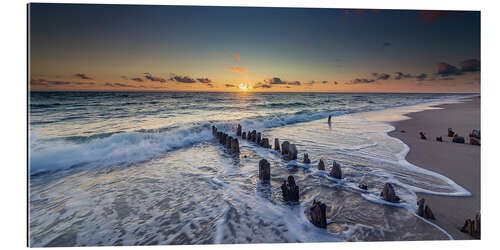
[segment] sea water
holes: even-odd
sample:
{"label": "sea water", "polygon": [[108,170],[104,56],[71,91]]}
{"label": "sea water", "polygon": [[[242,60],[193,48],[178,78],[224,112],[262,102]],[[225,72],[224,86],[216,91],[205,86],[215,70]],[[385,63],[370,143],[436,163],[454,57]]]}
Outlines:
{"label": "sea water", "polygon": [[[114,245],[311,242],[451,239],[450,235],[438,226],[415,215],[417,192],[455,196],[469,196],[469,192],[446,177],[411,164],[404,159],[409,149],[403,142],[386,134],[393,129],[386,118],[412,111],[428,109],[431,104],[454,102],[468,95],[448,94],[370,94],[348,93],[256,93],[132,92],[30,92],[29,101],[29,246],[77,246]],[[256,129],[273,144],[275,138],[297,144],[300,159],[288,162],[277,152],[240,139],[240,154],[232,155],[211,134],[211,125],[234,136],[236,124],[241,124],[244,131]],[[315,198],[327,204],[327,230],[315,227],[307,220],[307,209]],[[280,185],[292,174],[300,188],[300,203],[289,203],[282,201]],[[393,183],[402,203],[392,204],[381,200],[379,194],[385,182]],[[258,161],[265,158],[271,163],[271,183],[263,184],[258,181]],[[344,178],[340,180],[330,177],[328,173],[334,160],[341,164]],[[327,166],[326,171],[317,170],[318,159],[323,159]],[[357,187],[363,177],[370,188],[365,191]],[[308,153],[312,163],[306,165],[301,161],[303,153]],[[329,115],[333,117],[331,124],[326,123]]]}

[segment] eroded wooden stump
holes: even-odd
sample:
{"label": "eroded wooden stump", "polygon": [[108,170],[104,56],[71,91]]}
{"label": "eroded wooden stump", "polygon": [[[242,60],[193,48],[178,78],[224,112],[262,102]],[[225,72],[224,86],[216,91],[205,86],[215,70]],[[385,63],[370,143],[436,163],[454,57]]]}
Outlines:
{"label": "eroded wooden stump", "polygon": [[265,159],[263,159],[259,161],[259,180],[266,183],[270,181],[270,163]]}
{"label": "eroded wooden stump", "polygon": [[421,217],[422,217],[426,219],[430,219],[435,220],[435,217],[432,211],[429,206],[425,204],[425,200],[424,198],[420,198],[417,202],[418,208],[417,214]]}
{"label": "eroded wooden stump", "polygon": [[307,153],[304,153],[303,159],[303,163],[307,164],[311,163],[311,162]]}
{"label": "eroded wooden stump", "polygon": [[325,170],[325,164],[323,160],[324,159],[320,159],[318,165],[318,170]]}
{"label": "eroded wooden stump", "polygon": [[271,148],[271,145],[269,143],[269,139],[267,138],[262,138],[260,144],[261,147],[267,148]]}
{"label": "eroded wooden stump", "polygon": [[237,125],[237,130],[236,134],[237,136],[241,136],[242,132],[242,128],[240,124]]}
{"label": "eroded wooden stump", "polygon": [[314,200],[312,205],[313,206],[309,207],[309,212],[311,223],[316,226],[321,228],[325,228],[327,227],[326,214],[326,205],[319,201]]}
{"label": "eroded wooden stump", "polygon": [[332,166],[332,168],[330,172],[330,176],[331,176],[338,179],[342,179],[342,173],[340,164],[335,161],[333,161]]}
{"label": "eroded wooden stump", "polygon": [[400,199],[396,194],[394,189],[391,183],[385,183],[384,187],[380,195],[385,200],[390,202],[397,203],[401,200]]}
{"label": "eroded wooden stump", "polygon": [[288,141],[284,141],[281,146],[281,151],[282,155],[288,155],[289,147],[290,143]]}
{"label": "eroded wooden stump", "polygon": [[298,187],[295,183],[294,177],[290,175],[288,178],[288,182],[286,181],[281,185],[282,195],[284,200],[287,201],[298,202],[299,200],[299,185]]}
{"label": "eroded wooden stump", "polygon": [[240,151],[239,146],[239,142],[237,138],[233,138],[231,142],[231,152],[234,153],[239,153]]}
{"label": "eroded wooden stump", "polygon": [[477,212],[475,219],[468,219],[464,222],[464,226],[461,229],[461,231],[468,234],[477,239],[480,239],[481,237],[481,225],[480,212]]}

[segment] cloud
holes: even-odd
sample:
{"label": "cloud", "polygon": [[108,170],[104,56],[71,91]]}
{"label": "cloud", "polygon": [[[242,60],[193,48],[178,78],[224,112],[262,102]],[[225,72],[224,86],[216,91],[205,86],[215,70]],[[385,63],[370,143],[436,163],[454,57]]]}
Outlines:
{"label": "cloud", "polygon": [[413,76],[409,73],[405,73],[407,74],[400,72],[395,72],[396,76],[393,78],[396,80],[400,80],[408,78],[413,78]]}
{"label": "cloud", "polygon": [[428,75],[424,73],[422,73],[416,76],[417,81],[422,81],[426,79],[427,79]]}
{"label": "cloud", "polygon": [[300,86],[301,84],[301,82],[299,81],[292,81],[294,82],[289,82],[286,84],[291,85]]}
{"label": "cloud", "polygon": [[329,82],[327,80],[323,80],[322,83],[325,84]]}
{"label": "cloud", "polygon": [[137,78],[132,78],[131,80],[138,82],[143,82],[143,79],[139,77],[135,77]]}
{"label": "cloud", "polygon": [[372,73],[372,77],[373,75],[376,79],[377,80],[388,80],[390,78],[390,74],[384,73]]}
{"label": "cloud", "polygon": [[239,61],[240,61],[241,57],[239,53],[234,53],[233,55],[236,60]]}
{"label": "cloud", "polygon": [[388,42],[384,42],[382,45],[382,47],[388,47],[392,45],[392,43]]}
{"label": "cloud", "polygon": [[144,73],[146,79],[150,80],[151,81],[155,81],[163,83],[165,83],[167,80],[163,78],[159,77],[152,76],[150,73]]}
{"label": "cloud", "polygon": [[338,85],[338,82],[336,81],[333,82],[335,83],[333,84]]}
{"label": "cloud", "polygon": [[277,77],[273,77],[273,78],[265,80],[263,81],[269,84],[287,84],[287,82],[286,81],[282,81],[281,79]]}
{"label": "cloud", "polygon": [[463,72],[456,67],[452,65],[442,62],[438,62],[437,64],[438,70],[438,74],[442,76],[457,75],[461,75],[462,73]]}
{"label": "cloud", "polygon": [[207,78],[197,78],[197,80],[201,83],[208,83],[206,84],[212,83],[212,80],[211,80]]}
{"label": "cloud", "polygon": [[197,82],[192,78],[187,76],[180,76],[174,75],[174,76],[170,78],[170,80],[182,83],[193,83]]}
{"label": "cloud", "polygon": [[268,88],[266,89],[272,88],[272,85],[268,84],[265,84],[260,82],[256,84],[252,87],[255,89],[260,88]]}
{"label": "cloud", "polygon": [[93,80],[93,78],[85,74],[81,73],[76,73],[78,74],[74,74],[73,76],[81,79],[88,80]]}
{"label": "cloud", "polygon": [[225,84],[225,87],[228,88],[237,87],[233,84]]}
{"label": "cloud", "polygon": [[346,84],[367,84],[376,82],[376,80],[374,79],[360,78],[356,78],[352,80],[349,82],[344,83]]}
{"label": "cloud", "polygon": [[227,69],[233,72],[239,73],[243,73],[247,71],[247,69],[237,66],[232,66],[234,67],[227,67]]}
{"label": "cloud", "polygon": [[127,78],[129,77],[123,75],[119,77],[123,79],[125,80],[129,79]]}
{"label": "cloud", "polygon": [[113,87],[117,87],[134,88],[140,88],[140,86],[138,86],[127,84],[117,82],[113,83],[110,83],[108,82],[104,84],[104,86]]}
{"label": "cloud", "polygon": [[475,72],[480,71],[480,61],[476,59],[470,59],[460,62],[462,72]]}
{"label": "cloud", "polygon": [[213,88],[215,86],[211,83],[206,84],[208,87]]}
{"label": "cloud", "polygon": [[307,85],[312,85],[316,83],[316,81],[314,80],[312,80],[309,82],[303,83]]}
{"label": "cloud", "polygon": [[95,85],[95,82],[80,82],[62,81],[58,81],[42,79],[32,79],[31,78],[30,83],[32,86],[47,86],[52,85],[56,86],[69,85],[86,86],[84,85],[90,86]]}

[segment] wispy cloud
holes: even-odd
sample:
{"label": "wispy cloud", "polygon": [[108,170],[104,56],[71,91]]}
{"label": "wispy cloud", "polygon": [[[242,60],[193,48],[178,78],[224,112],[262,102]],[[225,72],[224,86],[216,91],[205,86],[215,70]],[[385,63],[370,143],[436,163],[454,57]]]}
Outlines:
{"label": "wispy cloud", "polygon": [[291,85],[300,86],[301,84],[301,82],[299,81],[291,81],[293,82],[289,82],[286,84]]}
{"label": "wispy cloud", "polygon": [[149,80],[152,81],[164,83],[168,80],[165,79],[160,77],[153,76],[149,73],[144,73],[145,76],[144,77]]}
{"label": "wispy cloud", "polygon": [[225,84],[225,87],[228,88],[232,88],[237,87],[233,84]]}
{"label": "wispy cloud", "polygon": [[86,80],[93,80],[93,78],[83,73],[77,73],[73,75],[75,77]]}
{"label": "wispy cloud", "polygon": [[231,66],[233,67],[229,67],[225,68],[233,72],[239,73],[243,73],[247,71],[247,69],[237,66]]}
{"label": "wispy cloud", "polygon": [[460,62],[462,72],[475,72],[480,71],[480,61],[476,59],[470,59]]}
{"label": "wispy cloud", "polygon": [[182,83],[194,83],[196,82],[195,79],[188,76],[181,76],[175,75],[170,78],[171,81],[174,81]]}
{"label": "wispy cloud", "polygon": [[140,88],[139,86],[133,85],[122,83],[117,82],[111,83],[108,82],[104,84],[104,86],[111,87],[115,87],[132,88]]}
{"label": "wispy cloud", "polygon": [[211,83],[212,83],[212,80],[211,80],[207,78],[197,78],[197,80],[201,83],[208,83],[206,84]]}
{"label": "wispy cloud", "polygon": [[137,78],[133,78],[130,80],[138,82],[143,82],[143,79],[139,77],[135,77]]}
{"label": "wispy cloud", "polygon": [[456,67],[447,63],[443,62],[438,62],[437,65],[438,70],[438,74],[443,76],[454,75],[461,75],[462,73],[463,72]]}
{"label": "wispy cloud", "polygon": [[68,85],[87,86],[91,86],[97,84],[94,82],[81,82],[65,81],[49,80],[43,79],[39,78],[41,79],[32,79],[30,80],[30,84],[33,86],[47,86],[51,85],[56,86]]}
{"label": "wispy cloud", "polygon": [[350,81],[345,83],[346,84],[364,84],[375,83],[376,81],[375,79],[359,78],[355,78]]}
{"label": "wispy cloud", "polygon": [[241,55],[238,53],[234,53],[233,55],[236,60],[239,61],[241,60]]}
{"label": "wispy cloud", "polygon": [[284,85],[288,83],[286,81],[282,81],[279,77],[275,77],[268,79],[264,80],[265,83],[269,84],[273,84]]}
{"label": "wispy cloud", "polygon": [[264,83],[259,82],[257,83],[252,87],[255,89],[261,88],[265,88],[267,89],[272,88],[272,85]]}

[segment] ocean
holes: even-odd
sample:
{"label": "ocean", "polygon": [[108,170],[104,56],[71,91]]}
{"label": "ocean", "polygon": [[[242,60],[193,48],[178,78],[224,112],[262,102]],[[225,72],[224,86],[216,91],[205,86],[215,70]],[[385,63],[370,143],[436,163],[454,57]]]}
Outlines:
{"label": "ocean", "polygon": [[[417,192],[454,196],[469,196],[469,192],[446,177],[411,164],[405,160],[409,146],[386,134],[394,129],[384,117],[427,108],[432,104],[455,102],[470,95],[451,94],[283,93],[109,92],[31,92],[29,98],[29,246],[66,246],[253,243],[310,242],[450,239],[451,235],[434,224],[415,215]],[[287,161],[277,152],[240,139],[240,154],[231,154],[212,136],[211,125],[234,136],[236,124],[241,124],[244,132],[255,129],[274,142],[274,137],[296,143],[299,153],[298,161]],[[308,221],[306,211],[315,199],[327,204],[328,229],[317,228]],[[292,174],[301,191],[299,204],[282,201],[280,185]],[[385,182],[392,182],[402,202],[395,205],[384,201],[378,196]],[[264,158],[271,162],[271,182],[263,185],[258,178],[258,161]],[[333,160],[341,164],[344,178],[340,180],[328,176]],[[357,188],[361,178],[367,181],[369,189],[365,191]],[[316,170],[319,159],[325,160],[326,171]],[[301,163],[303,153],[308,153],[312,164]],[[328,115],[332,115],[332,124],[327,123]]]}

